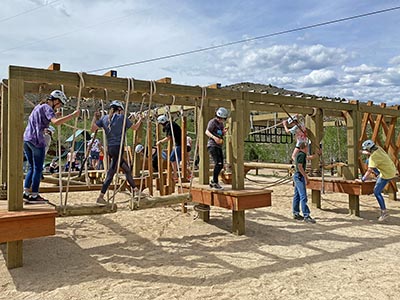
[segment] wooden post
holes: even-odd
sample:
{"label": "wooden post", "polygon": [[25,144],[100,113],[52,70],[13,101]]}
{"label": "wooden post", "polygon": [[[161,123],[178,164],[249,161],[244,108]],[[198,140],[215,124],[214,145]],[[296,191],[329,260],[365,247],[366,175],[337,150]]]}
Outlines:
{"label": "wooden post", "polygon": [[48,68],[48,70],[60,71],[61,69],[61,65],[58,63],[52,63]]}
{"label": "wooden post", "polygon": [[0,147],[1,151],[0,164],[0,186],[7,182],[7,170],[8,164],[7,166],[8,158],[8,119],[8,89],[3,82],[1,85],[1,117],[0,140]]}
{"label": "wooden post", "polygon": [[240,99],[231,100],[231,109],[232,127],[229,132],[234,133],[231,137],[232,139],[232,189],[239,190],[244,189],[244,140],[248,133],[247,127],[249,127],[247,122],[249,113],[248,112],[245,98],[248,96],[248,93],[244,92],[242,94],[242,98]]}
{"label": "wooden post", "polygon": [[[323,138],[323,113],[322,109],[317,109],[315,116],[306,116],[306,121],[308,132],[308,136],[311,141],[311,154],[316,153],[320,146],[321,142]],[[311,197],[312,205],[317,208],[321,208],[321,192],[324,188],[321,184],[321,190],[312,190]],[[317,176],[321,175],[322,177],[323,167],[320,171],[320,161],[317,159],[313,159],[311,162],[311,169],[312,175]]]}
{"label": "wooden post", "polygon": [[[7,117],[9,129],[8,136],[8,150],[7,181],[8,203],[8,211],[18,211],[23,209],[22,190],[23,192],[23,174],[22,170],[23,158],[23,138],[24,124],[23,120],[24,114],[24,81],[21,79],[14,79],[12,70],[10,66],[9,73],[8,113],[8,117]],[[7,267],[12,268],[21,267],[23,264],[23,242],[21,241],[7,242]]]}
{"label": "wooden post", "polygon": [[241,210],[243,211],[232,211],[232,232],[237,235],[241,235],[245,234],[245,210]]}
{"label": "wooden post", "polygon": [[[358,142],[361,131],[359,126],[361,119],[360,113],[358,109],[358,101],[354,101],[355,109],[351,110],[346,113],[347,127],[347,135],[348,167],[348,171],[346,179],[352,180],[358,177],[358,154],[359,156]],[[349,203],[349,213],[358,216],[360,215],[359,204],[359,195],[348,195]]]}

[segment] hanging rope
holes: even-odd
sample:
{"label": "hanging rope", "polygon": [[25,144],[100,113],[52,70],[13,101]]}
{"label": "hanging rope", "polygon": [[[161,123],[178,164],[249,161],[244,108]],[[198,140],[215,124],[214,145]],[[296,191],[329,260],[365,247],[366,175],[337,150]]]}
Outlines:
{"label": "hanging rope", "polygon": [[[141,198],[144,181],[144,175],[146,156],[146,151],[149,152],[148,155],[151,155],[151,152],[147,149],[148,147],[148,142],[147,133],[145,137],[144,149],[144,153],[143,157],[141,174],[140,179],[140,186],[139,188],[137,201],[136,205],[139,206],[139,202]],[[151,108],[153,95],[156,94],[157,89],[155,81],[150,81],[150,87],[149,102],[148,109],[150,110]],[[146,122],[147,130],[149,130],[149,123],[150,113],[146,113]],[[145,97],[142,97],[142,101],[140,109],[140,113],[142,113],[142,111],[144,104]],[[131,207],[133,208],[135,204],[134,205],[133,201]],[[151,180],[152,182],[152,177]]]}
{"label": "hanging rope", "polygon": [[[195,141],[195,145],[194,158],[192,166],[191,173],[194,174],[195,161],[198,153],[199,143],[199,133],[201,128],[200,127],[200,122],[197,121],[196,124],[196,132],[197,132]],[[204,102],[207,96],[207,91],[206,87],[202,87],[201,94],[201,102],[198,116],[202,117]],[[189,193],[190,195],[191,191],[193,183],[194,176],[191,176],[190,180],[189,189]],[[197,104],[196,107],[197,109]]]}
{"label": "hanging rope", "polygon": [[[76,135],[78,118],[75,118],[73,134],[72,146],[70,152],[70,158],[71,160],[69,165],[67,182],[65,199],[64,204],[64,213],[66,213],[66,209],[68,197],[69,187],[69,183],[71,176],[72,162],[75,144],[76,139]],[[78,72],[79,79],[79,89],[78,94],[77,105],[76,110],[80,111],[80,105],[82,90],[85,86],[85,84],[82,72]]]}
{"label": "hanging rope", "polygon": [[[124,143],[126,131],[126,123],[129,105],[129,101],[130,95],[134,89],[134,79],[132,78],[127,78],[127,91],[125,97],[125,106],[123,123],[121,139],[119,153],[116,168],[117,169],[114,175],[114,193],[112,198],[112,202],[111,209],[114,209],[114,202],[117,191],[116,187],[117,185],[117,181],[118,173],[124,149]],[[134,191],[132,191],[132,196],[134,193]]]}
{"label": "hanging rope", "polygon": [[[58,139],[58,166],[59,174],[58,172],[59,178],[59,186],[60,202],[60,206],[62,206],[63,202],[63,183],[61,173],[62,175],[61,153],[61,125],[57,125]],[[63,112],[64,110],[62,106],[60,109],[61,116],[62,118],[64,114]],[[61,89],[64,94],[64,85],[61,85]]]}
{"label": "hanging rope", "polygon": [[[176,148],[176,143],[174,131],[173,124],[172,116],[170,110],[170,106],[165,106],[166,110],[169,120],[171,128],[172,138],[174,151],[176,166],[176,170],[178,174],[178,181],[180,185],[181,194],[182,192],[183,194],[182,179],[182,178],[180,170],[178,163],[178,154]],[[173,100],[171,105],[172,107],[175,103],[175,96],[172,96]]]}

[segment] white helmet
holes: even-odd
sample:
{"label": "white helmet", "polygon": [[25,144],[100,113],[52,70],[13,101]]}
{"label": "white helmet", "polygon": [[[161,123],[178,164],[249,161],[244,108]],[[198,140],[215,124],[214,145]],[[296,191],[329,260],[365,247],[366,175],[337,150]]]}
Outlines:
{"label": "white helmet", "polygon": [[296,121],[298,121],[297,116],[298,115],[294,115],[288,118],[288,124],[290,124]]}
{"label": "white helmet", "polygon": [[227,119],[229,114],[228,110],[226,108],[222,107],[220,107],[216,112],[216,116],[223,119]]}
{"label": "white helmet", "polygon": [[363,150],[371,151],[371,149],[375,147],[375,143],[371,140],[367,140],[363,142],[362,147]]}
{"label": "white helmet", "polygon": [[66,95],[61,91],[59,90],[55,90],[51,92],[49,98],[51,100],[57,99],[61,101],[63,105],[65,105],[67,100],[67,99]]}
{"label": "white helmet", "polygon": [[163,124],[167,123],[168,122],[168,118],[164,115],[160,115],[159,117],[158,115],[157,121],[158,123]]}
{"label": "white helmet", "polygon": [[115,108],[119,109],[124,110],[124,108],[120,101],[116,100],[115,100],[111,102],[110,107],[111,108]]}
{"label": "white helmet", "polygon": [[55,132],[55,128],[51,125],[49,125],[48,129],[51,133],[52,134],[56,133]]}
{"label": "white helmet", "polygon": [[138,153],[142,152],[144,150],[144,146],[140,144],[138,144],[135,148],[135,152]]}

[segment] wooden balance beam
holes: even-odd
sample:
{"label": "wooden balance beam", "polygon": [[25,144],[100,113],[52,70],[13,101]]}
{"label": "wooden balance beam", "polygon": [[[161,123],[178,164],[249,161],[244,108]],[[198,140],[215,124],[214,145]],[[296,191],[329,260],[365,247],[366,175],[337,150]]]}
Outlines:
{"label": "wooden balance beam", "polygon": [[146,197],[140,198],[139,201],[133,201],[131,204],[131,209],[134,210],[153,208],[166,206],[175,204],[179,204],[192,201],[191,200],[191,195],[188,193],[184,193],[180,194],[175,194],[162,196]]}
{"label": "wooden balance beam", "polygon": [[7,267],[11,269],[12,268],[21,267],[23,263],[22,251],[22,240],[41,237],[52,235],[55,235],[55,220],[57,213],[54,209],[38,208],[33,209],[24,209],[20,211],[14,211],[0,210],[0,243],[7,242],[7,252],[6,259]]}
{"label": "wooden balance beam", "polygon": [[[255,189],[233,190],[229,189],[223,190],[213,190],[208,187],[208,185],[199,185],[197,184],[192,186],[190,193],[192,197],[192,201],[202,204],[220,207],[232,210],[232,231],[234,234],[241,235],[245,234],[245,210],[248,209],[258,208],[271,206],[271,190],[259,190]],[[204,212],[199,212],[199,216],[203,221],[208,222],[210,218],[210,214],[209,210]],[[189,184],[186,183],[182,184],[184,192],[189,192]]]}
{"label": "wooden balance beam", "polygon": [[346,180],[342,178],[328,178],[324,177],[324,185],[322,190],[322,177],[309,177],[309,181],[307,185],[307,188],[312,190],[312,204],[317,208],[321,208],[321,191],[323,190],[329,192],[339,193],[343,193],[348,194],[349,200],[349,214],[355,214],[356,216],[360,216],[359,196],[372,194],[375,185],[375,181],[370,181],[362,182],[354,180]]}

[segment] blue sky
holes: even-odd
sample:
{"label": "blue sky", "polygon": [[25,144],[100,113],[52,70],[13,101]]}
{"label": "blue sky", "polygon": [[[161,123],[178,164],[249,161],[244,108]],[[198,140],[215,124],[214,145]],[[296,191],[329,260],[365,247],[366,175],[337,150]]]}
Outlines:
{"label": "blue sky", "polygon": [[[326,1],[301,0],[233,1],[191,1],[101,0],[95,1],[73,0],[15,0],[2,2],[0,13],[0,39],[0,78],[7,78],[7,65],[18,65],[45,68],[53,62],[59,62],[66,71],[89,71],[233,42],[394,7],[400,6],[400,1],[381,0],[351,1],[346,0]],[[148,63],[118,68],[118,76],[149,80],[172,76],[173,83],[204,86],[215,83],[226,85],[242,82],[269,84],[288,89],[325,96],[400,105],[400,9],[393,11],[357,19],[234,45],[208,51]]]}

